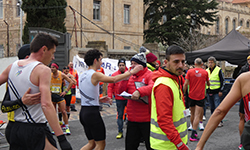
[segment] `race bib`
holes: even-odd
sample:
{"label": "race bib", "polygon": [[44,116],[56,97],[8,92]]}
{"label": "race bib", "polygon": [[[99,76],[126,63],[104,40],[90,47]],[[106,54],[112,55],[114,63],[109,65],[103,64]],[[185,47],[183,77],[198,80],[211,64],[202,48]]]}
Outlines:
{"label": "race bib", "polygon": [[60,87],[52,86],[51,91],[52,93],[59,94],[60,92]]}

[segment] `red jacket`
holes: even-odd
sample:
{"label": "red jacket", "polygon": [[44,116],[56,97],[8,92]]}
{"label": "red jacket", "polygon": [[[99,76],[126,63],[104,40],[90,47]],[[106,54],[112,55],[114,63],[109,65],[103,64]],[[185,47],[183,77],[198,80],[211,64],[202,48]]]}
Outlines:
{"label": "red jacket", "polygon": [[136,88],[134,82],[142,82],[146,84],[148,86],[144,86],[137,89],[139,92],[141,97],[148,96],[149,103],[148,104],[144,104],[144,103],[129,99],[127,103],[127,107],[128,121],[135,122],[150,122],[151,114],[151,96],[152,88],[154,83],[152,80],[152,72],[147,69],[149,68],[145,67],[144,69],[140,71],[136,74],[130,77],[126,84],[125,85],[126,81],[122,81],[122,83],[121,85],[126,87],[124,89],[120,88],[123,90],[127,91],[128,93],[133,94],[134,91],[136,91]]}
{"label": "red jacket", "polygon": [[[118,96],[118,94],[122,94],[120,93],[124,91],[119,91],[120,88],[120,84],[123,82],[118,82],[116,83],[109,83],[108,86],[108,97],[112,98],[112,95],[114,95],[116,100],[126,100],[126,99],[120,96]],[[119,70],[115,72],[111,75],[114,76],[121,74],[121,71]],[[126,67],[125,72],[128,70]]]}
{"label": "red jacket", "polygon": [[[182,141],[178,132],[175,127],[173,123],[172,117],[173,99],[173,93],[170,87],[169,87],[165,85],[161,84],[156,87],[155,87],[153,92],[154,92],[156,103],[157,117],[159,126],[166,135],[167,135],[168,139],[176,145],[180,143]],[[182,80],[180,76],[179,77],[169,72],[165,69],[159,68],[159,70],[153,73],[152,78],[154,82],[158,77],[168,77],[176,81],[179,85],[179,94],[183,95],[181,81]],[[184,103],[184,98],[183,101]]]}

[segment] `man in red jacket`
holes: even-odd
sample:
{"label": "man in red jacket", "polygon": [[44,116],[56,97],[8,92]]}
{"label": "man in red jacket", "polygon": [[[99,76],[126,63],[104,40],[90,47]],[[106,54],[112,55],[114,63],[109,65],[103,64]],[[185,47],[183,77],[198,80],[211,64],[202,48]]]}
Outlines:
{"label": "man in red jacket", "polygon": [[[128,120],[126,137],[125,142],[125,149],[128,150],[136,150],[139,146],[141,137],[143,137],[147,150],[151,150],[149,141],[150,131],[150,118],[151,100],[151,96],[152,88],[154,83],[151,78],[152,72],[147,69],[146,64],[147,63],[145,53],[140,53],[135,55],[131,58],[131,69],[138,65],[143,65],[144,69],[135,74],[131,76],[127,82],[127,84],[124,83],[127,81],[122,81],[121,85],[125,87],[124,88],[120,88],[121,92],[124,90],[131,94],[132,94],[131,99],[128,99],[127,106],[127,114]],[[148,99],[148,104],[142,102],[139,98],[144,98]],[[136,88],[135,82],[145,86],[138,87]]]}
{"label": "man in red jacket", "polygon": [[[115,83],[109,83],[108,88],[108,97],[110,97],[112,99],[113,94],[116,100],[116,103],[118,116],[117,120],[118,130],[118,136],[117,134],[116,138],[119,139],[123,137],[123,116],[125,107],[127,104],[127,100],[124,98],[120,96],[117,95],[121,94],[118,92],[120,87],[120,83],[122,82],[119,82]],[[116,76],[117,75],[122,74],[129,69],[126,68],[126,62],[125,64],[126,59],[122,58],[118,60],[118,66],[119,70],[113,73],[112,76]]]}

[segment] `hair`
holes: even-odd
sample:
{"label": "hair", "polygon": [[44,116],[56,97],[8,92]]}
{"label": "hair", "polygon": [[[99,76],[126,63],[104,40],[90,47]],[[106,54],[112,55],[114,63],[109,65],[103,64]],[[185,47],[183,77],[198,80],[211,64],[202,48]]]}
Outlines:
{"label": "hair", "polygon": [[46,46],[48,49],[49,50],[53,48],[55,47],[53,46],[58,46],[58,40],[54,37],[48,34],[44,33],[38,33],[32,41],[30,45],[30,50],[31,54],[32,52],[36,53],[37,52],[44,46]]}
{"label": "hair", "polygon": [[194,62],[194,64],[200,65],[204,63],[203,62],[201,58],[196,58]]}
{"label": "hair", "polygon": [[208,59],[208,61],[214,61],[212,62],[216,63],[216,58],[212,56],[211,55]]}
{"label": "hair", "polygon": [[183,49],[184,48],[179,47],[181,46],[174,45],[169,46],[166,50],[166,59],[169,60],[170,60],[170,55],[177,54],[184,54],[185,53]]}
{"label": "hair", "polygon": [[97,59],[97,60],[101,57],[99,56],[103,56],[103,55],[99,50],[95,49],[92,49],[88,51],[87,52],[84,57],[84,62],[89,66],[93,65],[94,60]]}

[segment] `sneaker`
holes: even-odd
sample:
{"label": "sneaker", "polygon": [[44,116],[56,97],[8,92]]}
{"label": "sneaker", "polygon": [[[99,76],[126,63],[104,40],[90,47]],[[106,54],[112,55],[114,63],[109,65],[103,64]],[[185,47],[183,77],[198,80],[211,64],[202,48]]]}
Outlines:
{"label": "sneaker", "polygon": [[120,131],[116,137],[116,139],[120,139],[123,138],[123,133],[121,132]]}
{"label": "sneaker", "polygon": [[55,132],[54,131],[50,132],[54,135],[55,135]]}
{"label": "sneaker", "polygon": [[71,133],[69,129],[70,128],[66,128],[65,133],[67,135],[71,135]]}
{"label": "sneaker", "polygon": [[203,122],[202,124],[200,121],[199,126],[199,130],[202,131],[204,130]]}
{"label": "sneaker", "polygon": [[198,135],[196,134],[193,135],[192,134],[189,140],[193,142],[194,141],[199,141]]}
{"label": "sneaker", "polygon": [[71,108],[71,111],[76,111],[74,112],[78,111],[74,108]]}
{"label": "sneaker", "polygon": [[238,147],[239,150],[243,149],[242,148],[242,144],[241,143]]}
{"label": "sneaker", "polygon": [[67,130],[65,129],[67,128],[65,124],[61,125],[61,127],[63,130]]}
{"label": "sneaker", "polygon": [[218,126],[218,127],[222,127],[223,125],[223,123],[221,121]]}
{"label": "sneaker", "polygon": [[59,121],[60,126],[62,126],[64,123],[61,121]]}
{"label": "sneaker", "polygon": [[191,122],[189,128],[188,126],[188,131],[192,131],[193,127],[192,129],[192,125]]}
{"label": "sneaker", "polygon": [[206,121],[206,117],[204,115],[203,117],[203,121]]}

